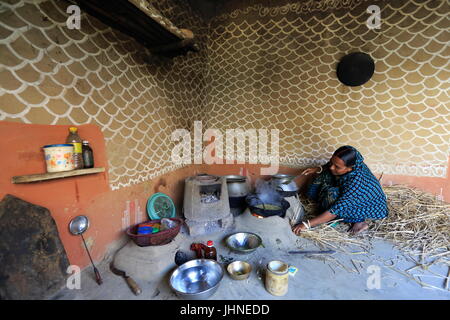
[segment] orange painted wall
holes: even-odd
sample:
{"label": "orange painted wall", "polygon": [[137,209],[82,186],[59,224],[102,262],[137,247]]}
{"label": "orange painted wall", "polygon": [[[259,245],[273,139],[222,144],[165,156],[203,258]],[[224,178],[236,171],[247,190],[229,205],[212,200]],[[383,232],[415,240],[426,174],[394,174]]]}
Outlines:
{"label": "orange painted wall", "polygon": [[[108,182],[108,166],[105,154],[105,140],[99,128],[94,125],[84,125],[78,126],[81,139],[89,140],[94,152],[95,167],[106,167],[106,172],[90,175],[23,184],[13,184],[10,179],[14,176],[42,173],[46,172],[44,157],[41,147],[47,144],[64,143],[69,126],[61,125],[47,125],[25,124],[0,121],[0,134],[1,138],[0,147],[2,151],[0,177],[0,200],[8,193],[31,203],[42,206],[49,209],[57,225],[59,235],[65,248],[70,262],[83,268],[90,263],[80,237],[71,235],[68,230],[68,225],[71,219],[78,215],[87,215],[90,220],[90,227],[84,235],[92,256],[95,261],[101,260],[107,251],[109,245],[123,236],[124,227],[147,220],[146,209],[146,202],[151,195],[156,192],[164,192],[173,198],[178,207],[179,213],[184,189],[184,178],[196,174],[195,168],[191,166],[174,171],[150,181],[114,191],[110,190]],[[127,224],[122,221],[128,212],[129,219]],[[138,221],[139,213],[142,220]]]}

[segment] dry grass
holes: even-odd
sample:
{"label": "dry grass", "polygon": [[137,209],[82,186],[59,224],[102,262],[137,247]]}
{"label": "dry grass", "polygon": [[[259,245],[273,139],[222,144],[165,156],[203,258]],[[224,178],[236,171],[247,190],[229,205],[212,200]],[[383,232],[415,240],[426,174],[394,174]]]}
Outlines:
{"label": "dry grass", "polygon": [[445,257],[450,258],[450,204],[437,200],[435,196],[427,193],[404,186],[397,185],[383,188],[386,194],[388,200],[389,216],[381,221],[374,221],[371,226],[369,233],[373,238],[380,238],[391,241],[401,250],[413,256],[419,256],[422,261],[430,259],[441,258]]}
{"label": "dry grass", "polygon": [[[309,231],[303,232],[301,236],[312,240],[324,246],[338,248],[342,246],[355,245],[361,246],[364,250],[368,246],[366,238],[376,238],[390,241],[404,252],[414,256],[419,256],[422,261],[432,258],[450,257],[450,204],[440,201],[433,195],[401,185],[383,187],[387,196],[388,202],[389,216],[385,219],[369,222],[370,229],[361,235],[352,235],[346,231],[347,227],[340,225],[334,228],[330,226],[333,222],[318,226]],[[305,206],[306,219],[313,218],[315,208],[314,204],[306,199],[301,199]]]}
{"label": "dry grass", "polygon": [[[383,187],[388,200],[389,214],[386,219],[369,222],[369,230],[358,235],[353,235],[347,232],[349,225],[342,223],[334,227],[330,226],[335,222],[326,223],[303,232],[299,236],[312,240],[322,248],[332,248],[336,251],[351,254],[369,253],[372,239],[381,239],[389,241],[414,261],[416,266],[405,271],[395,270],[394,264],[390,268],[412,279],[424,287],[435,289],[437,288],[416,279],[414,275],[407,273],[419,267],[430,272],[429,267],[436,263],[450,265],[450,204],[437,200],[435,196],[406,186],[395,185]],[[305,219],[309,219],[315,216],[315,205],[306,199],[302,199],[306,213]],[[444,289],[448,290],[450,271],[447,276],[435,274],[435,276],[445,279]],[[355,253],[355,246],[360,252]]]}
{"label": "dry grass", "polygon": [[[347,253],[347,254],[351,253],[351,247],[356,247],[363,252],[367,252],[371,245],[361,237],[353,237],[347,232],[348,227],[343,224],[339,224],[334,226],[335,222],[343,220],[336,220],[315,227],[309,230],[304,231],[299,235],[303,238],[306,238],[313,241],[322,248],[330,248],[339,252]],[[317,215],[315,203],[306,198],[302,198],[301,201],[305,208],[305,215],[304,220],[311,219]]]}

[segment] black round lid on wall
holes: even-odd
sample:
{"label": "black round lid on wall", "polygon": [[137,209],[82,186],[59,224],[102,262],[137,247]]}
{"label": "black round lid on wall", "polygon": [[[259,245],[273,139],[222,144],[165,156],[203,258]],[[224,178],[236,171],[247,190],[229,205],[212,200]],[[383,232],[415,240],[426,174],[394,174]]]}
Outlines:
{"label": "black round lid on wall", "polygon": [[347,55],[342,58],[338,64],[337,69],[337,75],[339,80],[344,84],[348,86],[358,86],[363,84],[367,82],[372,76],[374,72],[375,67],[373,59],[367,54],[360,52],[355,52]]}

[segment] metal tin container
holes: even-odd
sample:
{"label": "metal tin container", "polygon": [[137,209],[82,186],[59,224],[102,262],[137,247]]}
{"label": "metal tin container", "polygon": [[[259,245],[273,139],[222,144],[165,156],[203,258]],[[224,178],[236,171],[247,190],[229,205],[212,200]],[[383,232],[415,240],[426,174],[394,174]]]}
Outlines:
{"label": "metal tin container", "polygon": [[223,177],[225,177],[227,182],[228,194],[229,197],[242,197],[246,196],[249,192],[249,190],[248,186],[246,182],[246,178],[245,176],[235,175],[227,175]]}
{"label": "metal tin container", "polygon": [[289,267],[285,262],[279,261],[273,260],[275,261],[270,261],[267,265],[265,281],[265,286],[267,291],[273,295],[278,296],[282,296],[286,294],[288,290],[288,285]]}

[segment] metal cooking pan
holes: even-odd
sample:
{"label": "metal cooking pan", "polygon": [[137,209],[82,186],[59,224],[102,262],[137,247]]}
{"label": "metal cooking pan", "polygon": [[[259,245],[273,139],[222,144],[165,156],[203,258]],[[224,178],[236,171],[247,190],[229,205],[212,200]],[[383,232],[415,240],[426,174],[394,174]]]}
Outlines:
{"label": "metal cooking pan", "polygon": [[256,195],[249,195],[246,199],[250,212],[264,217],[275,216],[279,216],[283,218],[285,217],[286,211],[290,206],[289,202],[283,199],[282,198],[281,203],[265,203],[260,200]]}

